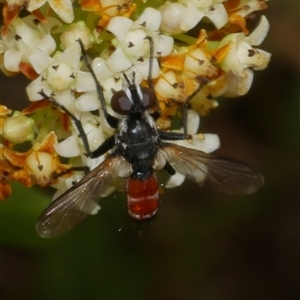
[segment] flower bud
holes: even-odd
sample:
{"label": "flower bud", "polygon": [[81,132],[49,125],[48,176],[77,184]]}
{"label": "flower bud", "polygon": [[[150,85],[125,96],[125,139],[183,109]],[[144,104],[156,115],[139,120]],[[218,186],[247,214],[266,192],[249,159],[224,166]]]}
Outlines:
{"label": "flower bud", "polygon": [[85,48],[86,49],[90,48],[93,41],[93,38],[89,28],[86,25],[83,21],[79,21],[79,22],[69,25],[66,30],[64,30],[61,36],[61,41],[63,45],[64,49],[72,45],[76,41],[79,39],[82,41]]}
{"label": "flower bud", "polygon": [[34,120],[23,115],[21,112],[15,111],[13,115],[4,120],[2,133],[4,138],[14,144],[20,144],[26,141],[31,141],[34,137]]}

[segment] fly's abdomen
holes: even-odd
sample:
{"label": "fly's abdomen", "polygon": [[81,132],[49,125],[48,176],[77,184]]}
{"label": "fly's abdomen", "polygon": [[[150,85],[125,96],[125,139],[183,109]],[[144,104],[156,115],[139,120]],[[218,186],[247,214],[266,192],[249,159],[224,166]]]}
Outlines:
{"label": "fly's abdomen", "polygon": [[142,180],[130,177],[127,182],[127,198],[128,212],[131,217],[136,220],[143,220],[148,219],[154,217],[157,211],[158,207],[158,194],[159,186],[156,177],[153,173],[151,176],[146,179]]}

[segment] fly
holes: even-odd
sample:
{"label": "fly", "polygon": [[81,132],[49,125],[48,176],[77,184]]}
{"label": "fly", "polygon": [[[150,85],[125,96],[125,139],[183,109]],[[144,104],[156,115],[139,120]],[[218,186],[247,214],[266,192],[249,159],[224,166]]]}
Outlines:
{"label": "fly", "polygon": [[[184,133],[178,133],[158,130],[155,120],[159,115],[159,109],[152,81],[151,70],[153,59],[153,40],[149,38],[150,44],[150,62],[148,80],[148,87],[141,87],[135,83],[135,74],[130,78],[124,74],[128,87],[115,93],[111,100],[111,108],[123,117],[119,119],[108,113],[102,89],[91,66],[88,62],[82,42],[79,40],[85,62],[95,81],[98,94],[106,120],[111,127],[117,129],[116,134],[107,139],[99,148],[92,152],[89,146],[86,134],[80,121],[69,110],[41,91],[41,95],[68,115],[74,122],[82,139],[87,154],[91,159],[109,153],[105,160],[97,167],[86,175],[77,183],[49,205],[39,218],[36,227],[37,232],[41,237],[50,238],[60,235],[68,231],[88,216],[96,212],[101,194],[111,185],[111,179],[119,176],[121,169],[128,173],[126,181],[127,204],[128,212],[131,218],[138,221],[150,220],[157,214],[159,199],[159,185],[155,174],[154,165],[159,169],[163,169],[172,176],[178,172],[201,185],[204,177],[212,185],[214,189],[229,194],[251,194],[258,190],[264,183],[264,179],[262,175],[244,163],[176,145],[171,141],[182,140],[189,138],[185,127]],[[149,109],[155,112],[149,114]]]}

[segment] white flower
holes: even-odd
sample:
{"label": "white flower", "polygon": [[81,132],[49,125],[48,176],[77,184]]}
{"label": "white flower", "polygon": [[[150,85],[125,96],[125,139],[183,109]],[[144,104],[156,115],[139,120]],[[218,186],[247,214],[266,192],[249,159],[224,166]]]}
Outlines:
{"label": "white flower", "polygon": [[0,52],[5,54],[3,63],[6,70],[13,72],[20,72],[20,62],[29,62],[30,53],[36,49],[48,55],[52,54],[56,47],[55,39],[51,35],[51,30],[55,27],[61,24],[57,19],[49,17],[47,23],[41,23],[32,16],[28,16],[22,19],[17,17],[10,25],[7,35],[3,36],[0,42]]}
{"label": "white flower", "polygon": [[243,17],[244,17],[255,11],[260,11],[258,10],[266,9],[267,7],[265,3],[265,1],[269,1],[267,0],[264,1],[260,0],[240,0],[239,2],[239,6],[237,7],[235,7],[235,12]]}
{"label": "white flower", "polygon": [[38,9],[43,6],[46,2],[48,2],[50,6],[54,11],[63,21],[67,23],[71,23],[74,20],[73,5],[71,0],[29,0],[27,7],[28,11],[32,12]]}
{"label": "white flower", "polygon": [[[200,122],[200,117],[196,112],[192,110],[188,110],[187,123],[188,128],[188,132],[192,137],[192,139],[180,140],[171,142],[186,148],[193,149],[207,153],[212,152],[219,148],[220,144],[219,137],[215,134],[197,134],[199,128]],[[170,177],[165,186],[167,188],[173,188],[178,186],[182,184],[186,177],[178,172],[176,174]],[[198,173],[203,177],[203,181],[205,180],[205,176],[200,172]],[[184,132],[182,129],[177,132]]]}
{"label": "white flower", "polygon": [[90,31],[90,30],[83,21],[79,21],[79,22],[71,24],[63,29],[60,39],[62,43],[62,48],[66,48],[72,45],[72,44],[80,39],[81,40],[83,44],[85,49],[89,49],[94,41],[94,38]]}
{"label": "white flower", "polygon": [[20,144],[26,142],[24,141],[29,141],[33,140],[34,136],[34,120],[25,116],[21,113],[17,111],[15,111],[12,116],[7,117],[3,122],[3,126],[1,134],[3,135],[3,138],[15,144]]}
{"label": "white flower", "polygon": [[[116,48],[115,52],[108,58],[107,63],[113,73],[123,72],[139,62],[136,68],[137,73],[139,73],[139,68],[144,69],[145,63],[142,61],[150,57],[150,45],[149,40],[145,37],[150,37],[153,39],[154,51],[154,57],[167,56],[173,51],[173,38],[159,34],[159,28],[161,20],[161,14],[159,11],[152,8],[146,8],[145,10],[138,20],[134,21],[123,17],[113,17],[108,25],[107,30],[114,34],[116,37],[112,42]],[[157,64],[156,59],[154,59],[153,79],[158,76],[158,68],[154,68]],[[142,69],[141,73],[146,73]]]}
{"label": "white flower", "polygon": [[37,48],[32,50],[29,55],[29,61],[35,70],[40,76],[31,83],[27,88],[27,93],[30,100],[35,101],[39,100],[43,97],[39,93],[42,89],[48,95],[55,95],[56,100],[68,108],[73,100],[73,96],[72,89],[75,89],[77,73],[81,65],[80,56],[81,58],[81,49],[79,43],[74,43],[62,52],[57,52],[54,57],[50,57],[44,52]]}
{"label": "white flower", "polygon": [[255,70],[261,70],[267,67],[270,60],[271,54],[262,50],[253,47],[261,44],[265,37],[269,29],[269,24],[266,18],[262,15],[260,22],[257,27],[249,36],[245,36],[243,33],[231,34],[225,37],[219,46],[221,47],[227,44],[230,44],[230,49],[223,61],[220,64],[222,69],[227,72],[226,76],[228,79],[228,93],[223,95],[226,96],[233,95],[238,96],[246,94],[251,86],[253,77],[252,69]]}
{"label": "white flower", "polygon": [[[147,80],[149,73],[150,45],[149,41],[146,37],[150,36],[153,40],[154,48],[154,55],[152,67],[152,78],[158,77],[159,73],[159,66],[156,57],[169,55],[173,48],[173,38],[163,35],[159,35],[158,31],[161,19],[161,15],[159,11],[148,7],[136,22],[124,17],[113,17],[108,25],[107,30],[114,34],[116,38],[112,42],[117,49],[106,59],[98,57],[93,60],[92,67],[103,90],[104,98],[109,106],[110,100],[113,95],[113,91],[118,91],[122,89],[124,82],[124,72],[130,77],[135,72],[135,83],[140,84],[143,80]],[[78,74],[76,90],[83,93],[89,93],[89,96],[94,95],[94,98],[98,98],[96,91],[94,79],[89,72],[80,71]],[[81,110],[87,110],[83,107],[87,105],[82,101]],[[115,114],[110,109],[108,105],[110,113]],[[82,97],[87,97],[84,94]]]}
{"label": "white flower", "polygon": [[228,20],[228,16],[226,10],[222,4],[220,3],[225,1],[223,0],[184,0],[179,3],[168,2],[159,8],[162,14],[162,20],[161,29],[165,32],[171,34],[179,34],[183,32],[186,32],[193,28],[206,16],[218,29],[222,27],[226,24]]}

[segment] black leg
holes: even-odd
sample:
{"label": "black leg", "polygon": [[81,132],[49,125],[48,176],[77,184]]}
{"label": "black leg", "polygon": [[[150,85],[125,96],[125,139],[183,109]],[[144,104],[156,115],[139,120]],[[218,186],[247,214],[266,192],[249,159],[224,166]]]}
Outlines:
{"label": "black leg", "polygon": [[51,97],[48,96],[42,91],[39,93],[46,99],[54,105],[59,108],[64,112],[73,120],[76,127],[82,140],[84,146],[87,153],[87,156],[91,158],[95,158],[100,156],[104,154],[109,150],[115,145],[115,138],[116,137],[112,136],[103,142],[95,151],[91,151],[89,145],[87,136],[79,119],[77,119],[75,115],[70,112],[67,108],[59,103]]}
{"label": "black leg", "polygon": [[113,148],[113,147],[115,144],[115,136],[113,135],[104,141],[97,149],[93,151],[89,157],[94,158],[95,158],[99,157],[103,155],[108,151]]}
{"label": "black leg", "polygon": [[84,48],[84,46],[81,40],[79,38],[78,42],[79,42],[85,63],[91,74],[95,82],[96,86],[97,93],[101,103],[101,105],[103,109],[104,115],[106,119],[108,124],[113,128],[117,128],[118,127],[119,119],[113,116],[108,113],[104,96],[102,87],[101,86],[90,63],[89,63],[86,52]]}
{"label": "black leg", "polygon": [[176,174],[176,170],[168,163],[170,162],[166,162],[165,166],[163,168],[170,176],[171,174],[171,176]]}
{"label": "black leg", "polygon": [[[148,39],[150,44],[150,54],[149,63],[149,67],[148,80],[147,78],[149,88],[153,90],[155,94],[154,84],[153,86],[152,71],[153,67],[154,51],[154,44],[153,39],[149,36],[147,36],[146,39]],[[160,115],[161,114],[160,107],[158,101],[156,101],[156,107],[157,111],[150,115],[155,119],[157,119]]]}
{"label": "black leg", "polygon": [[159,130],[158,133],[159,133],[159,137],[163,140],[170,141],[183,140],[187,139],[191,139],[191,136],[184,133],[180,133],[168,131],[163,131]]}
{"label": "black leg", "polygon": [[188,121],[187,123],[188,119],[187,121],[188,115],[188,110],[187,105],[183,105],[182,108],[182,122],[183,130],[185,135],[188,136]]}
{"label": "black leg", "polygon": [[187,100],[186,103],[181,106],[182,120],[182,124],[184,133],[187,139],[188,137],[188,125],[187,121],[188,115],[188,105],[190,100],[209,82],[208,78],[202,76],[198,78],[199,83],[199,87],[197,88],[195,92],[190,95]]}

